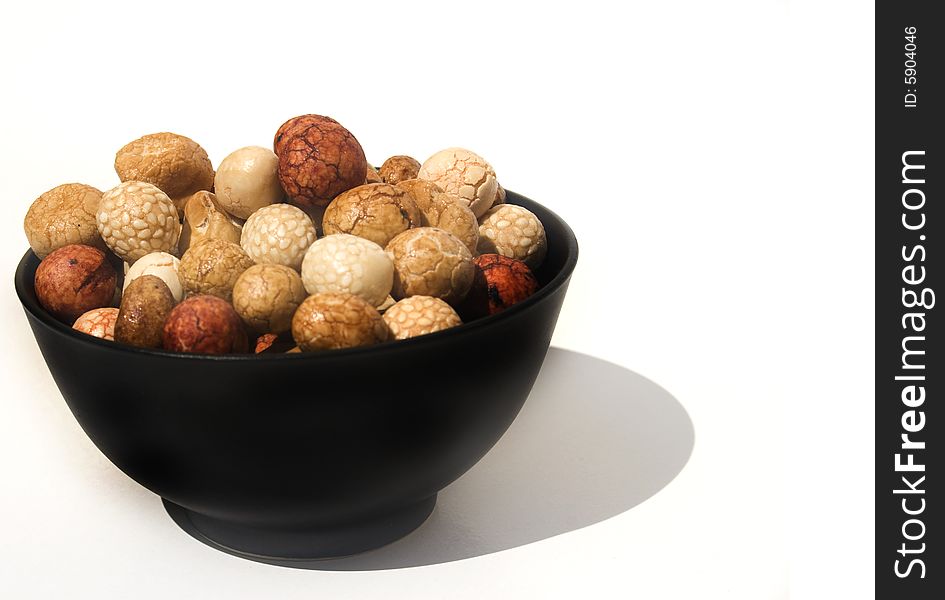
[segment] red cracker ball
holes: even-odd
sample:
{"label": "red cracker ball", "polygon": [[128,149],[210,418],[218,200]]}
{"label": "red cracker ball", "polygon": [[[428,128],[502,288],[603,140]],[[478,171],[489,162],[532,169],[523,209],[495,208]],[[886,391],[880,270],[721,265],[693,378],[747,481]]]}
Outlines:
{"label": "red cracker ball", "polygon": [[248,348],[248,339],[241,320],[231,304],[219,297],[208,295],[196,295],[186,299],[175,307],[168,316],[163,328],[163,345],[165,350],[189,353],[221,354],[246,352]]}
{"label": "red cracker ball", "polygon": [[462,304],[460,312],[465,320],[496,314],[526,299],[538,290],[539,285],[530,268],[523,261],[495,254],[483,254],[473,259],[475,273],[472,287]]}
{"label": "red cracker ball", "polygon": [[307,209],[327,206],[335,196],[364,183],[367,171],[367,163],[362,147],[354,136],[335,120],[319,115],[303,115],[289,120],[280,127],[274,139],[274,150],[278,157],[278,178],[290,202],[300,208]]}
{"label": "red cracker ball", "polygon": [[100,249],[85,245],[73,244],[57,249],[45,257],[37,268],[34,279],[34,287],[38,302],[59,320],[71,325],[84,313],[93,309],[110,306],[116,292],[117,272]]}

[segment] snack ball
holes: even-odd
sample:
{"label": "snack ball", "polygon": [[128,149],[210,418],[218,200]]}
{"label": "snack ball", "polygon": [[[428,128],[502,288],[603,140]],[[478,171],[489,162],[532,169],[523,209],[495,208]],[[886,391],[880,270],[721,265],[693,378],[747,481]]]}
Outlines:
{"label": "snack ball", "polygon": [[213,295],[195,295],[187,298],[172,310],[165,321],[163,333],[163,345],[165,350],[189,353],[220,354],[247,352],[248,347],[248,338],[241,319],[231,305],[226,301]]}
{"label": "snack ball", "polygon": [[539,284],[529,267],[522,261],[495,254],[485,254],[474,258],[475,272],[472,287],[460,307],[460,313],[468,320],[498,313],[528,298],[538,290]]}
{"label": "snack ball", "polygon": [[34,287],[38,302],[57,319],[71,325],[84,313],[90,310],[110,306],[115,295],[117,280],[117,273],[102,250],[90,246],[74,244],[57,249],[45,257],[37,268],[34,280]]}
{"label": "snack ball", "polygon": [[367,163],[362,147],[354,136],[334,119],[318,115],[303,115],[289,120],[279,128],[274,141],[274,151],[278,158],[278,179],[290,202],[302,208],[325,206],[337,195],[366,182]]}

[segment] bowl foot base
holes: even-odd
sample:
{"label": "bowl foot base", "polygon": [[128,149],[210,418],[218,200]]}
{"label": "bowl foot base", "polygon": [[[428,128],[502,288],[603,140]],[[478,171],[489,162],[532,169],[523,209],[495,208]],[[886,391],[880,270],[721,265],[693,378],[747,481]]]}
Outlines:
{"label": "bowl foot base", "polygon": [[372,519],[337,526],[300,530],[266,529],[218,520],[189,510],[162,498],[165,509],[177,525],[194,538],[214,548],[233,555],[257,561],[290,566],[293,561],[308,561],[349,556],[388,544],[406,535],[421,525],[432,513],[436,500],[436,494],[420,502]]}

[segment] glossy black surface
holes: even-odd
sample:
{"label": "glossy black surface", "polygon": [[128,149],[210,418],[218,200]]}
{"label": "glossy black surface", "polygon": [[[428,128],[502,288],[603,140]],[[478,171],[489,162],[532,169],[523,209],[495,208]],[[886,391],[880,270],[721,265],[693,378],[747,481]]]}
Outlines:
{"label": "glossy black surface", "polygon": [[[436,493],[474,465],[506,431],[527,397],[544,359],[577,257],[577,245],[572,230],[552,212],[510,191],[507,200],[532,210],[543,221],[549,241],[549,256],[536,274],[543,287],[533,297],[503,313],[431,335],[364,348],[290,355],[186,355],[134,348],[84,335],[53,319],[37,304],[32,282],[38,259],[28,250],[16,272],[16,289],[38,344],[60,391],[83,429],[106,456],[134,480],[190,514],[192,523],[207,537],[241,554],[288,558],[312,558],[348,554],[391,541],[391,535],[403,535],[426,518]],[[355,541],[336,532],[357,531]]]}

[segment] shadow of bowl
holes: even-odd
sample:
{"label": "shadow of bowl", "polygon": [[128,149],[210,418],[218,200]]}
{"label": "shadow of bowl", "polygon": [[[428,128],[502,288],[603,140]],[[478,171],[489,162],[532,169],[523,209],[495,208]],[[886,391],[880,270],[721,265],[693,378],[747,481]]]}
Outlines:
{"label": "shadow of bowl", "polygon": [[687,463],[694,445],[694,427],[685,409],[669,392],[642,376],[617,365],[579,353],[551,347],[529,399],[508,432],[476,466],[440,493],[435,512],[417,531],[387,546],[355,556],[324,561],[260,561],[270,564],[320,570],[381,570],[445,563],[514,548],[591,525],[620,514],[645,501],[671,482]]}

